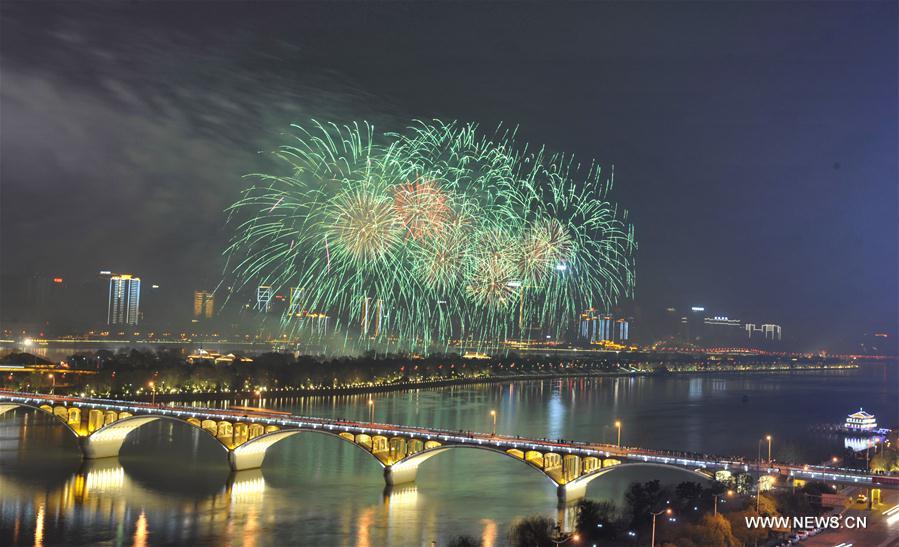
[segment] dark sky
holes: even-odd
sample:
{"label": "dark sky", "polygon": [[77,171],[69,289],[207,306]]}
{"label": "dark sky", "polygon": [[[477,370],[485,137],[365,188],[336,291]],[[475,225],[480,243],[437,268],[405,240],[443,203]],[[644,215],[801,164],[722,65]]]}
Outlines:
{"label": "dark sky", "polygon": [[3,2],[0,41],[0,218],[3,274],[20,271],[89,276],[101,269],[135,272],[168,288],[180,303],[194,289],[218,283],[226,234],[223,209],[236,198],[246,173],[269,168],[263,154],[278,144],[291,121],[368,119],[384,130],[402,127],[412,118],[439,118],[519,126],[522,138],[615,167],[614,198],[629,210],[639,238],[637,305],[646,318],[667,306],[703,305],[715,314],[783,325],[785,334],[809,348],[839,345],[872,330],[897,330],[897,202],[897,4],[893,2],[701,2],[557,4],[256,3],[70,4]]}

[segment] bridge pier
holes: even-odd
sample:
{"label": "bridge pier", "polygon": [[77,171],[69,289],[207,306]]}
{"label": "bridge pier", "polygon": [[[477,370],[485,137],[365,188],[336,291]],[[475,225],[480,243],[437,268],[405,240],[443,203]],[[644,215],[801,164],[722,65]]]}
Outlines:
{"label": "bridge pier", "polygon": [[300,430],[278,430],[255,438],[233,449],[228,451],[228,459],[231,469],[236,472],[251,469],[255,469],[261,467],[268,449],[274,444],[290,436],[300,433]]}
{"label": "bridge pier", "polygon": [[586,497],[586,483],[568,483],[570,484],[559,485],[557,488],[557,495],[560,504],[569,504],[574,503]]}
{"label": "bridge pier", "polygon": [[384,467],[384,475],[385,481],[388,487],[415,482],[417,476],[418,466],[418,462],[404,462]]}

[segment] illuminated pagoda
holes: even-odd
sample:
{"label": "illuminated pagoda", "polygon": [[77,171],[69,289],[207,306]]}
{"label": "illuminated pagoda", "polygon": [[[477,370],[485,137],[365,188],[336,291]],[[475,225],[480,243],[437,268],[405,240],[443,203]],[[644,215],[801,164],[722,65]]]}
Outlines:
{"label": "illuminated pagoda", "polygon": [[877,427],[875,416],[866,412],[861,407],[859,411],[849,415],[846,419],[845,424],[845,428],[856,430],[863,430],[867,431],[876,429]]}

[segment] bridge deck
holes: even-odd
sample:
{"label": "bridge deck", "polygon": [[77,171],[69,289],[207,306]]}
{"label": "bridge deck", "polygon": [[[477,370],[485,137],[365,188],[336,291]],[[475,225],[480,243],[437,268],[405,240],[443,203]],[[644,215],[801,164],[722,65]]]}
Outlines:
{"label": "bridge deck", "polygon": [[[543,465],[543,456],[553,454],[563,458],[568,455],[595,459],[601,463],[609,460],[669,465],[695,470],[725,470],[779,475],[837,483],[870,485],[876,476],[850,469],[815,465],[776,464],[758,463],[738,458],[691,454],[585,442],[542,439],[464,431],[293,415],[281,411],[241,408],[232,410],[188,407],[115,400],[34,394],[0,390],[0,403],[57,407],[74,407],[127,413],[132,416],[163,417],[185,420],[239,421],[268,426],[273,430],[316,430],[355,439],[357,435],[397,437],[417,442],[427,449],[429,440],[442,445],[482,447],[521,455],[516,457],[529,462],[525,454],[531,451],[540,453],[540,466],[555,483],[562,485],[589,472],[581,466],[575,475],[567,478]],[[412,454],[404,452],[398,458],[380,457],[381,464],[388,467]],[[76,434],[87,438],[93,431],[75,430]],[[370,445],[371,453],[377,452]],[[238,446],[228,446],[230,450]]]}

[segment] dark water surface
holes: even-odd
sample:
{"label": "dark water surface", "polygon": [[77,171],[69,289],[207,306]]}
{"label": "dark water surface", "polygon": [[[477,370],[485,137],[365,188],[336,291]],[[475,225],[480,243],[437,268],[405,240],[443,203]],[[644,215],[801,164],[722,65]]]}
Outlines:
{"label": "dark water surface", "polygon": [[[262,470],[230,474],[224,452],[212,439],[186,425],[151,423],[130,435],[118,460],[81,463],[75,439],[49,416],[21,411],[0,416],[0,545],[143,545],[172,544],[257,546],[270,545],[429,545],[462,533],[482,537],[486,545],[504,545],[509,525],[517,517],[537,513],[567,518],[565,510],[558,510],[554,487],[543,475],[509,458],[476,450],[452,450],[422,464],[416,485],[385,492],[381,469],[370,455],[336,438],[314,434],[294,435],[271,448]],[[888,427],[899,423],[899,393],[895,365],[872,365],[856,371],[770,375],[687,376],[538,381],[373,394],[376,421],[457,429],[491,430],[490,410],[496,408],[498,432],[528,436],[614,442],[614,420],[622,420],[622,444],[755,457],[760,436],[772,433],[775,457],[816,463],[843,452],[845,439],[812,430],[815,425],[838,422],[862,405]],[[310,415],[368,420],[368,395],[261,401],[264,406]],[[590,485],[587,497],[619,500],[630,481],[657,478],[678,483],[692,476],[658,468],[616,471]]]}

